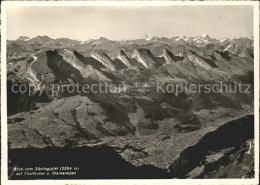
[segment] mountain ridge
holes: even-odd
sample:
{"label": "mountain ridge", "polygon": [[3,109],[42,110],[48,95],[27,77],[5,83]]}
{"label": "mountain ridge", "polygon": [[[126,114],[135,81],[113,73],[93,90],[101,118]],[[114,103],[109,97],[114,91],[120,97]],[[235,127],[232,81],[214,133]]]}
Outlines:
{"label": "mountain ridge", "polygon": [[80,43],[82,44],[90,42],[99,40],[106,41],[110,41],[121,42],[139,40],[153,41],[164,40],[168,40],[175,39],[173,40],[179,39],[190,40],[199,39],[203,38],[207,40],[213,40],[222,41],[226,39],[231,40],[245,39],[245,38],[253,40],[253,37],[247,37],[243,36],[239,37],[229,38],[226,37],[218,39],[214,38],[212,38],[207,34],[202,34],[204,35],[185,37],[187,36],[177,36],[167,37],[161,36],[163,37],[155,36],[154,36],[150,38],[129,39],[125,39],[115,40],[103,37],[89,38],[87,40],[83,40],[73,39],[65,37],[59,38],[51,38],[50,36],[46,35],[39,35],[32,37],[25,36],[21,36],[14,40],[15,39],[6,39],[9,41],[16,41],[20,40],[27,41],[34,39],[43,38],[47,38],[58,41],[58,40],[62,40],[64,39]]}

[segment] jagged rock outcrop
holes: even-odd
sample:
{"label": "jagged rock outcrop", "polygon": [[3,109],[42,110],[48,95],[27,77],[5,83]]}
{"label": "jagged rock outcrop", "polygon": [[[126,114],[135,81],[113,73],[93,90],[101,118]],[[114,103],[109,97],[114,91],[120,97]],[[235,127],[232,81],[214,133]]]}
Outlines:
{"label": "jagged rock outcrop", "polygon": [[129,58],[123,50],[120,50],[120,53],[118,57],[117,58],[125,64],[126,67],[127,65],[127,68],[132,69],[133,67],[130,63],[129,59],[130,60]]}
{"label": "jagged rock outcrop", "polygon": [[196,65],[204,68],[208,70],[213,69],[211,68],[215,68],[218,66],[213,62],[215,61],[210,60],[206,60],[204,59],[200,56],[194,52],[190,50],[189,49],[186,53],[187,56],[189,60],[193,62]]}
{"label": "jagged rock outcrop", "polygon": [[84,57],[83,55],[76,51],[73,52],[76,57],[86,65],[90,65],[94,67],[95,69],[100,70],[103,68],[106,68],[102,63],[95,59],[91,57]]}
{"label": "jagged rock outcrop", "polygon": [[113,61],[113,63],[116,67],[118,70],[123,69],[127,69],[128,67],[122,62],[123,61],[117,58],[116,57]]}
{"label": "jagged rock outcrop", "polygon": [[59,51],[61,51],[60,53],[63,57],[64,60],[70,64],[76,69],[80,71],[83,78],[89,78],[94,80],[103,81],[111,81],[110,79],[103,74],[101,73],[103,72],[99,71],[93,67],[94,66],[84,64],[83,62],[78,59],[77,58],[74,54],[76,52],[69,51],[66,49],[62,50]]}
{"label": "jagged rock outcrop", "polygon": [[146,68],[153,67],[156,65],[155,60],[154,62],[153,57],[151,53],[148,49],[136,49],[133,54],[133,58],[134,58],[141,64]]}
{"label": "jagged rock outcrop", "polygon": [[[73,52],[65,49],[63,50],[51,51],[47,51],[46,53],[48,57],[48,65],[56,74],[57,75],[62,77],[59,77],[63,80],[72,80],[73,82],[74,83],[82,81],[85,79],[92,79],[98,81],[111,81],[111,79],[110,79],[100,71],[96,69],[91,65],[87,65],[76,57]],[[68,73],[65,73],[65,71],[61,71],[62,69],[67,71],[66,72]]]}
{"label": "jagged rock outcrop", "polygon": [[53,50],[55,51],[49,50],[47,52],[46,50],[47,60],[47,64],[53,71],[56,76],[59,80],[66,81],[69,79],[71,79],[74,83],[81,82],[84,80],[81,74],[81,71],[76,68],[70,63],[66,61],[65,60],[63,56],[59,54],[58,50]]}
{"label": "jagged rock outcrop", "polygon": [[90,56],[95,59],[102,63],[107,69],[114,71],[116,70],[116,68],[111,59],[103,52],[92,52]]}
{"label": "jagged rock outcrop", "polygon": [[181,61],[185,58],[181,56],[174,56],[168,49],[164,49],[163,52],[163,56],[167,64],[174,64],[174,62]]}

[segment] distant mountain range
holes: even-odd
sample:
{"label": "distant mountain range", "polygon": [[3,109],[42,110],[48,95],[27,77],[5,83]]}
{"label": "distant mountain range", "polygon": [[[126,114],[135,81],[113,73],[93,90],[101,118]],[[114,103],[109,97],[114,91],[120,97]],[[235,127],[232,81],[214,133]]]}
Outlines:
{"label": "distant mountain range", "polygon": [[147,39],[124,40],[118,41],[114,41],[103,37],[91,39],[88,39],[84,41],[80,41],[74,40],[67,38],[61,38],[53,39],[45,35],[31,38],[24,36],[19,37],[17,40],[7,41],[7,49],[8,53],[18,53],[23,52],[25,53],[34,50],[42,50],[64,48],[70,48],[80,52],[87,56],[91,55],[92,51],[99,50],[106,52],[107,55],[115,59],[121,50],[124,50],[128,54],[132,55],[135,49],[142,48],[148,49],[156,56],[162,55],[165,48],[169,50],[174,50],[177,56],[179,52],[183,53],[185,47],[189,47],[198,50],[198,47],[204,51],[200,51],[200,54],[209,52],[219,49],[224,51],[228,51],[234,54],[242,56],[248,57],[252,54],[253,42],[253,38],[247,38],[243,37],[231,39],[220,39],[220,40],[212,38],[209,35],[205,34],[201,36],[186,38],[188,37],[182,36],[169,38],[165,37],[154,37]]}
{"label": "distant mountain range", "polygon": [[[208,34],[204,34],[200,36],[189,37],[183,36],[177,36],[169,38],[170,37],[159,37],[155,36],[151,38],[142,39],[138,39],[130,40],[132,39],[127,40],[123,40],[115,41],[116,42],[124,43],[125,42],[135,42],[141,44],[139,43],[156,42],[167,42],[165,43],[174,42],[184,42],[200,44],[206,44],[214,42],[227,42],[231,40],[238,40],[247,38],[245,37],[240,37],[231,39],[227,38],[219,39],[211,38]],[[61,38],[53,39],[45,35],[41,35],[43,36],[37,36],[32,38],[25,36],[21,36],[15,41],[27,41],[31,44],[53,43],[70,44],[83,44],[95,42],[109,42],[110,40],[106,38],[102,37],[84,40],[82,41],[74,40],[67,38]],[[254,38],[250,37],[246,39],[254,40],[252,39]]]}
{"label": "distant mountain range", "polygon": [[[131,69],[162,68],[166,65],[170,65],[174,73],[191,76],[194,78],[200,78],[196,71],[201,68],[214,72],[202,77],[203,80],[207,75],[207,80],[213,77],[216,78],[223,73],[232,72],[231,66],[243,70],[251,67],[251,65],[245,66],[241,66],[244,61],[253,61],[253,42],[252,38],[221,39],[221,40],[214,39],[205,34],[201,36],[188,38],[184,36],[170,38],[162,37],[154,37],[150,39],[140,39],[132,40],[112,41],[103,37],[83,41],[79,41],[63,38],[53,39],[47,36],[39,36],[32,38],[24,36],[19,37],[16,41],[8,41],[7,50],[10,56],[15,56],[20,53],[33,53],[38,52],[34,55],[39,56],[39,51],[47,51],[45,54],[47,59],[49,55],[61,55],[66,62],[71,64],[83,73],[84,69],[90,64],[92,70],[98,70],[95,73],[98,79],[112,80],[102,69],[112,71],[124,69]],[[240,64],[235,64],[235,60],[241,60]],[[192,66],[200,66],[200,68],[194,70]],[[32,68],[38,64],[43,65],[36,61]],[[221,62],[224,60],[230,62]]]}

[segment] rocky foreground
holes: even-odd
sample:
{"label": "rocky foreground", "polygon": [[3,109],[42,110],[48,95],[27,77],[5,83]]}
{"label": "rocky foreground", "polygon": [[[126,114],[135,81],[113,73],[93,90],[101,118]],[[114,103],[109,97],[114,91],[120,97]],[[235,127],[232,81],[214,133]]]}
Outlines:
{"label": "rocky foreground", "polygon": [[[156,152],[160,152],[160,156],[155,156],[151,148],[163,144],[170,143],[166,141],[172,139],[160,136],[145,139],[153,139],[153,145],[149,145],[147,140],[142,148],[137,144],[143,140],[129,140],[122,142],[115,141],[111,143],[98,142],[92,145],[83,145],[75,147],[64,147],[26,148],[9,149],[9,179],[47,179],[51,177],[46,175],[24,176],[16,176],[12,169],[22,167],[26,168],[43,167],[70,166],[77,166],[81,170],[75,175],[70,176],[66,175],[56,176],[52,173],[51,178],[58,179],[122,179],[134,179],[141,178],[145,179],[156,178],[230,178],[252,178],[254,175],[254,160],[252,160],[254,156],[254,116],[250,115],[229,122],[221,126],[217,129],[206,134],[195,144],[184,149],[175,160],[173,154],[166,150],[158,147]],[[153,157],[152,163],[157,162],[154,160],[162,160],[166,151],[170,157],[169,164],[164,168],[160,168],[150,164],[141,163],[149,157]],[[139,161],[139,165],[132,165],[133,161]]]}

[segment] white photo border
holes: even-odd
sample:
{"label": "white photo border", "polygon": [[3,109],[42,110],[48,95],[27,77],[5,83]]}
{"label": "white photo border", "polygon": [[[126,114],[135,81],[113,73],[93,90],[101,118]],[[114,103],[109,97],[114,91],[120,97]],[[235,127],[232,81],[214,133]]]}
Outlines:
{"label": "white photo border", "polygon": [[[4,185],[16,184],[23,185],[50,184],[54,185],[67,184],[88,184],[98,185],[107,184],[116,185],[120,184],[125,185],[143,185],[147,184],[151,185],[166,184],[193,184],[191,185],[200,184],[210,185],[217,184],[226,184],[224,185],[233,184],[259,184],[259,68],[259,1],[3,1],[1,4],[1,183]],[[131,180],[133,179],[125,180],[81,180],[8,180],[8,163],[7,140],[7,103],[6,80],[6,37],[6,10],[8,7],[19,6],[172,6],[170,5],[179,6],[184,6],[188,5],[197,6],[202,6],[209,5],[214,6],[223,5],[227,6],[232,5],[240,5],[242,6],[249,5],[254,7],[254,125],[255,149],[254,153],[255,177],[254,179],[159,179],[151,180],[147,179],[139,180]]]}

